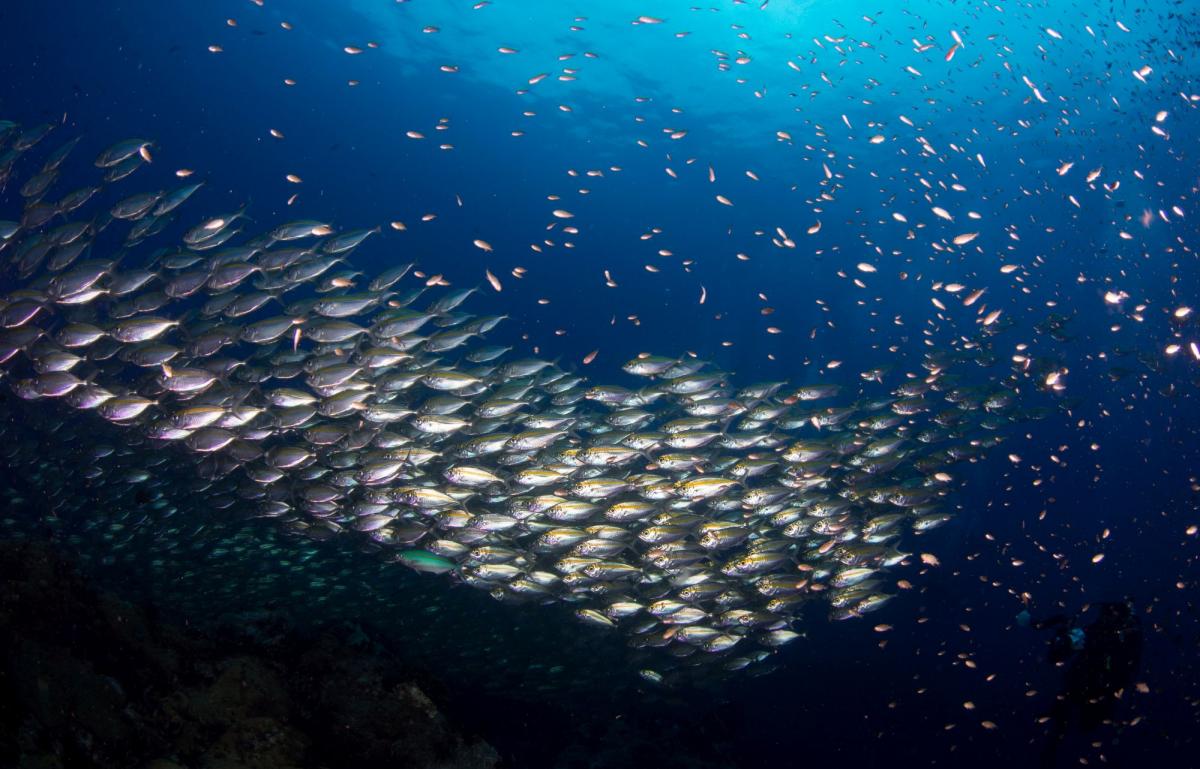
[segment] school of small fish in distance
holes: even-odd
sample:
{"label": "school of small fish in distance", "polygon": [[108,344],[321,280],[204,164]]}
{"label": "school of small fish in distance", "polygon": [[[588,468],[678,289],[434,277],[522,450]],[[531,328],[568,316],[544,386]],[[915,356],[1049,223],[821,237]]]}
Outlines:
{"label": "school of small fish in distance", "polygon": [[[52,129],[0,123],[0,179],[17,185],[26,202],[21,220],[0,222],[0,257],[19,286],[0,299],[0,353],[6,386],[21,399],[84,411],[138,436],[123,449],[103,443],[95,460],[114,452],[141,456],[146,465],[126,469],[116,488],[132,489],[179,456],[197,455],[186,507],[196,511],[234,508],[251,517],[275,518],[286,531],[320,540],[341,535],[415,571],[448,574],[503,601],[570,602],[581,621],[623,631],[635,647],[663,647],[682,664],[715,664],[728,671],[749,667],[799,636],[792,623],[811,606],[841,619],[868,615],[893,598],[881,577],[906,558],[903,541],[951,519],[942,502],[953,480],[948,468],[1000,442],[1004,425],[1043,413],[1018,407],[1016,382],[1044,378],[1038,367],[1004,365],[989,349],[1004,323],[981,323],[954,348],[928,350],[919,369],[886,386],[882,372],[867,372],[878,392],[839,403],[837,385],[772,382],[739,387],[695,357],[638,356],[623,367],[643,386],[596,385],[546,360],[506,357],[507,348],[484,345],[483,336],[503,319],[460,311],[474,289],[455,289],[424,299],[435,280],[405,288],[411,265],[400,265],[363,282],[346,259],[374,230],[336,232],[325,222],[298,220],[240,239],[243,210],[204,218],[186,230],[181,245],[153,247],[153,240],[200,185],[125,196],[107,211],[89,211],[88,202],[151,159],[152,142],[136,138],[115,144],[95,159],[104,180],[50,200],[48,191],[76,141],[55,149],[28,179],[12,179],[15,167]],[[990,374],[983,384],[965,384],[962,371],[981,366]]]}

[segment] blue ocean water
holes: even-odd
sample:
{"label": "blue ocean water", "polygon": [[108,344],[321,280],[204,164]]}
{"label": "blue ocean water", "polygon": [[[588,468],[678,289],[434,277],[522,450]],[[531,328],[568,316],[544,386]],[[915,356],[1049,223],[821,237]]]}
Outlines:
{"label": "blue ocean water", "polygon": [[[309,217],[344,227],[382,227],[353,259],[368,275],[407,260],[457,286],[481,286],[471,311],[509,316],[490,340],[578,368],[596,381],[632,383],[619,367],[640,352],[699,355],[744,384],[767,380],[858,386],[869,369],[915,370],[921,355],[981,322],[980,305],[1003,312],[1003,353],[1055,360],[1064,388],[1027,394],[1049,417],[1004,428],[1005,443],[955,470],[957,518],[911,545],[941,564],[914,564],[904,576],[915,585],[871,617],[835,624],[814,613],[802,640],[778,651],[771,674],[676,691],[655,690],[637,678],[620,639],[579,625],[563,610],[495,605],[487,595],[392,570],[358,595],[325,596],[351,616],[397,593],[395,614],[360,618],[391,630],[443,689],[447,708],[496,746],[513,766],[606,766],[607,750],[639,766],[640,745],[677,744],[681,765],[749,766],[836,762],[862,766],[995,766],[1039,755],[1062,672],[1046,660],[1047,633],[1020,626],[1018,613],[1077,615],[1091,602],[1130,600],[1146,637],[1138,682],[1119,702],[1118,725],[1068,733],[1061,762],[1195,766],[1197,535],[1197,373],[1195,301],[1197,103],[1196,12],[1185,4],[793,3],[495,2],[322,2],[86,3],[53,1],[1,7],[0,118],[60,125],[55,134],[82,134],[84,158],[130,135],[154,139],[154,162],[136,177],[139,188],[170,187],[180,167],[207,183],[190,204],[188,224],[247,203],[253,226]],[[1071,317],[1058,339],[1044,325],[1050,315]],[[357,569],[353,553],[332,552],[329,563]],[[585,744],[595,763],[563,752]],[[962,308],[962,297],[983,289],[977,305]]]}

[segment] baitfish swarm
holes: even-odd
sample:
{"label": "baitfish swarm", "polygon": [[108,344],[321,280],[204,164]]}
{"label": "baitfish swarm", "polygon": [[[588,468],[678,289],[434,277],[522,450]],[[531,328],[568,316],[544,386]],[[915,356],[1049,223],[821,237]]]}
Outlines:
{"label": "baitfish swarm", "polygon": [[322,221],[295,221],[241,238],[244,210],[210,217],[185,230],[180,246],[151,248],[201,184],[125,196],[105,212],[88,209],[99,194],[150,161],[151,142],[134,138],[112,146],[95,159],[104,180],[50,200],[50,192],[76,141],[59,147],[28,180],[13,178],[20,160],[52,130],[0,121],[0,186],[14,183],[25,202],[20,221],[0,221],[0,260],[12,288],[0,296],[0,377],[20,399],[62,404],[124,428],[146,461],[121,471],[128,487],[144,481],[164,462],[189,465],[194,478],[183,492],[210,507],[278,521],[284,531],[320,540],[339,536],[419,572],[447,574],[502,601],[569,602],[583,622],[620,630],[634,647],[663,647],[676,664],[743,670],[799,636],[794,621],[812,608],[842,619],[873,613],[892,598],[882,577],[908,556],[902,540],[946,523],[951,464],[972,459],[1001,439],[996,431],[1019,417],[1014,376],[993,375],[981,385],[964,385],[959,369],[994,365],[989,341],[1005,324],[985,322],[973,339],[925,352],[921,369],[886,387],[882,369],[865,378],[878,392],[839,402],[839,385],[772,382],[739,387],[698,358],[641,355],[623,367],[641,386],[598,385],[543,359],[509,357],[510,348],[483,344],[501,317],[475,317],[459,309],[475,289],[452,289],[426,299],[436,282],[405,288],[411,265],[398,265],[366,281],[346,260],[375,230],[338,232]]}

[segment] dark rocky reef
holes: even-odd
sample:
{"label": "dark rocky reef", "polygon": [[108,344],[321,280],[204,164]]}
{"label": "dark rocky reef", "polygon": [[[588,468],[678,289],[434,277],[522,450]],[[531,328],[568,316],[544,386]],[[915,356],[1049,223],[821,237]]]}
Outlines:
{"label": "dark rocky reef", "polygon": [[53,549],[41,543],[0,542],[0,766],[24,769],[286,769],[354,767],[358,769],[483,769],[498,765],[498,754],[483,741],[459,734],[384,647],[359,628],[340,626],[300,632],[283,616],[270,613],[227,619],[204,632],[157,620],[150,611],[94,589]]}

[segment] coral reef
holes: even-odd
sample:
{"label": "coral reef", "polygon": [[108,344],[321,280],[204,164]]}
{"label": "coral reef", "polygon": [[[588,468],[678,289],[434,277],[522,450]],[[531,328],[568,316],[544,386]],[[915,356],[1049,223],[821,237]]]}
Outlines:
{"label": "coral reef", "polygon": [[344,625],[300,631],[283,615],[267,612],[223,618],[204,631],[160,621],[151,611],[92,588],[71,565],[46,544],[0,541],[0,764],[25,769],[290,769],[351,766],[360,769],[485,769],[498,765],[498,753],[480,739],[459,735],[385,647],[361,629]]}

